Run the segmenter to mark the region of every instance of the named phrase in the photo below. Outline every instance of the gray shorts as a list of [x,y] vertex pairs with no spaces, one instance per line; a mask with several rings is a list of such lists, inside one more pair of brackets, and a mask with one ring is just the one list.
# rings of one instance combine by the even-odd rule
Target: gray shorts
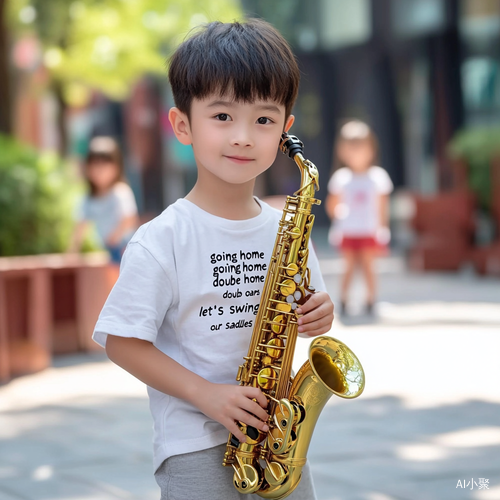
[[[227,445],[223,444],[213,448],[185,454],[173,456],[165,460],[155,474],[155,478],[161,489],[161,500],[246,500],[261,498],[256,495],[242,495],[233,487],[233,468],[220,465]],[[290,500],[316,500],[312,478],[309,466],[306,464],[302,471],[302,478],[295,491],[286,498]]]

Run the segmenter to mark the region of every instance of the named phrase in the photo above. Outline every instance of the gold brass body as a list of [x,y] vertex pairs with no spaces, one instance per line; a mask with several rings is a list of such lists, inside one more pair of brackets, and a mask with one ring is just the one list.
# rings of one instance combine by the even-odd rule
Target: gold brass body
[[321,203],[313,197],[319,188],[317,167],[302,155],[303,144],[295,137],[283,134],[279,149],[294,159],[301,172],[300,189],[292,196],[287,197],[263,290],[248,353],[238,371],[236,379],[243,385],[259,387],[268,399],[269,429],[267,434],[241,423],[239,425],[248,440],[241,444],[230,433],[223,462],[223,466],[232,466],[234,470],[233,483],[240,493],[255,493],[263,498],[282,499],[289,495],[298,485],[315,425],[321,411],[332,394],[345,398],[356,398],[364,390],[364,371],[358,360],[345,344],[331,337],[321,336],[314,338],[309,349],[309,359],[291,379],[292,362],[298,330],[296,310],[315,290],[309,285],[310,272],[307,267],[309,238],[314,220],[311,210],[312,205]]

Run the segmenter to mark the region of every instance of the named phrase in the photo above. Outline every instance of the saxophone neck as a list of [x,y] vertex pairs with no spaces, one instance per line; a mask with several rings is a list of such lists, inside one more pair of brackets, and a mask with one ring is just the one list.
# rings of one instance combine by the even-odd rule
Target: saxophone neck
[[301,182],[300,187],[294,194],[297,196],[303,196],[314,199],[315,193],[319,188],[319,173],[317,167],[309,160],[305,159],[302,153],[298,153],[294,156],[294,160],[301,172]]
[[296,136],[288,135],[286,132],[282,134],[280,145],[280,150],[294,160],[301,172],[301,183],[299,188],[294,195],[314,199],[315,192],[319,189],[319,173],[317,167],[309,160],[304,157],[303,153],[304,145]]

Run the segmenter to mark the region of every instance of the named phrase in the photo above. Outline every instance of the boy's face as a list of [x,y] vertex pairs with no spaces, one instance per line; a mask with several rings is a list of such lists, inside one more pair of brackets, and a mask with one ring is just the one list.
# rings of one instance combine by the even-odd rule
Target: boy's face
[[285,107],[273,101],[265,101],[257,100],[251,103],[237,102],[226,96],[215,95],[202,100],[193,99],[190,120],[176,108],[171,109],[170,119],[178,139],[184,144],[192,145],[199,172],[199,180],[204,173],[231,184],[242,184],[253,180],[261,173],[271,166],[276,157],[281,134],[290,128],[293,122],[293,116],[289,117],[285,123]]

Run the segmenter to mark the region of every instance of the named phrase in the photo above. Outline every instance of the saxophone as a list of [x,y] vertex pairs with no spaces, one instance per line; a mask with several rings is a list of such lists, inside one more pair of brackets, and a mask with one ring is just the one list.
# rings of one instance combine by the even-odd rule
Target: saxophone
[[241,443],[230,433],[222,465],[234,467],[234,487],[242,494],[256,493],[263,498],[282,499],[289,495],[299,484],[309,445],[319,414],[332,394],[345,398],[356,398],[364,390],[364,371],[357,358],[343,342],[327,336],[317,336],[309,347],[309,357],[293,379],[291,375],[292,363],[298,330],[296,310],[315,291],[310,284],[310,271],[307,267],[309,239],[314,220],[311,207],[321,202],[313,197],[319,188],[317,167],[303,156],[303,144],[298,138],[284,133],[280,143],[280,150],[295,161],[301,172],[301,186],[293,195],[287,197],[263,290],[248,353],[238,371],[236,379],[242,385],[259,387],[268,400],[268,421],[269,431],[265,433],[251,426],[238,422],[239,427],[246,436],[246,442]]

